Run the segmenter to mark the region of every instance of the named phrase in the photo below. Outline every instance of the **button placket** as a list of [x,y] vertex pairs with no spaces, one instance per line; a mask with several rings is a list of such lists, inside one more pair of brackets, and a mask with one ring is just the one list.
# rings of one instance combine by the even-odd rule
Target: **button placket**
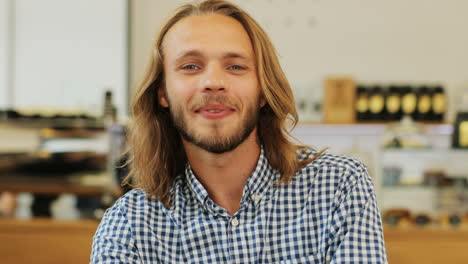
[[237,227],[239,225],[239,221],[237,217],[235,219],[234,217],[231,221],[231,225],[234,227]]
[[259,202],[261,200],[261,196],[256,194],[256,195],[253,196],[253,198],[255,202]]

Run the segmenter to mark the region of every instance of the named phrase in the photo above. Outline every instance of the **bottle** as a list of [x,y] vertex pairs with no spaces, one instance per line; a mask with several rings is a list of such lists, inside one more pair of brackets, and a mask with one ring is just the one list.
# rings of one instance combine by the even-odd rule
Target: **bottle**
[[416,114],[415,116],[417,121],[429,121],[430,119],[432,107],[432,102],[431,98],[432,98],[431,90],[426,86],[421,86],[417,91],[417,103]]
[[376,85],[371,89],[369,97],[369,104],[370,120],[377,121],[382,121],[383,119],[385,103],[385,98],[384,91],[380,86]]
[[444,119],[444,117],[446,110],[447,101],[446,96],[444,92],[444,88],[440,85],[435,87],[433,92],[432,99],[432,119],[433,121],[442,122]]
[[106,117],[112,114],[112,91],[108,90],[106,92],[105,90],[103,109],[103,116]]
[[456,116],[455,123],[453,127],[452,142],[452,146],[455,148],[468,148],[468,83],[467,86],[460,88],[457,97],[458,101],[457,106],[457,111]]
[[385,106],[387,115],[387,120],[392,121],[396,121],[401,119],[401,92],[399,87],[397,86],[391,85],[393,86],[390,86],[388,94],[386,98],[386,102]]
[[432,218],[427,214],[421,213],[422,214],[417,214],[414,218],[414,223],[418,226],[423,227],[428,225],[432,222]]
[[15,217],[18,219],[29,219],[33,217],[32,206],[32,205],[34,201],[34,195],[30,193],[22,192],[24,193],[18,193],[16,197],[17,201],[17,208],[15,213]]
[[411,86],[405,86],[405,88],[403,88],[402,99],[402,113],[404,116],[408,116],[412,118],[413,119],[415,118],[417,101],[417,97],[415,92],[412,88]]
[[365,86],[361,85],[358,85],[357,87],[356,102],[355,106],[356,116],[357,121],[367,121],[369,118],[369,102],[368,93]]
[[468,112],[458,112],[456,118],[453,135],[452,142],[452,146],[455,148],[468,148]]
[[5,121],[6,121],[7,117],[7,113],[6,110],[0,109],[0,122]]
[[104,100],[103,119],[107,124],[112,123],[116,121],[116,118],[117,110],[113,103],[112,92],[111,90],[107,90],[105,93]]

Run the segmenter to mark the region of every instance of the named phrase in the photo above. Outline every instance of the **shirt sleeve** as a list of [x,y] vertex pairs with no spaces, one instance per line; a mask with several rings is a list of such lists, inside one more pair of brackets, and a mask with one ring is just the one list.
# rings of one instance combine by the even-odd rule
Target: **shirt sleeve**
[[140,263],[140,262],[134,238],[132,234],[128,220],[124,211],[120,203],[122,200],[118,200],[113,206],[107,210],[98,228],[93,239],[92,251],[90,261],[90,263],[96,264],[113,263],[124,263],[129,264],[136,263]]
[[354,172],[354,184],[350,184],[348,192],[344,191],[344,196],[333,214],[331,228],[333,229],[330,246],[326,256],[327,262],[333,264],[356,263],[382,264],[387,263],[387,259],[380,213],[377,204],[374,189],[371,178],[365,168],[361,168]]

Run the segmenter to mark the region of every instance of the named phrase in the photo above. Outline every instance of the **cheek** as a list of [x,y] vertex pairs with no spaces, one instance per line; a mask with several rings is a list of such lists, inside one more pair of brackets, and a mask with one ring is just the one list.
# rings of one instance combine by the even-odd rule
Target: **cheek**
[[244,80],[236,85],[239,89],[239,95],[244,98],[242,99],[245,101],[250,103],[254,102],[258,104],[261,93],[261,90],[257,80],[253,78],[251,78],[249,79]]
[[185,102],[191,98],[194,94],[196,90],[196,87],[194,81],[186,78],[168,78],[166,81],[166,90],[168,94],[168,95],[172,101],[183,102]]

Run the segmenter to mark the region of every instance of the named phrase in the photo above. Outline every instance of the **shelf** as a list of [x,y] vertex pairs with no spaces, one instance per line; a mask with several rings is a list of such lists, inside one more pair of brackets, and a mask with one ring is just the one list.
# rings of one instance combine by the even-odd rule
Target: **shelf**
[[[301,121],[297,123],[299,124],[303,124],[307,125],[309,124],[313,125],[317,124],[336,125],[391,125],[396,124],[400,121],[394,122],[396,121],[382,122],[364,122],[344,123],[327,123],[321,122],[305,121]],[[414,121],[416,124],[421,125],[434,126],[445,125],[449,125],[452,123],[440,122],[424,122]]]
[[74,194],[80,196],[94,196],[98,197],[107,191],[106,189],[101,187],[83,186],[67,184],[5,184],[1,183],[0,186],[0,192],[6,191],[15,193],[26,192],[36,194],[46,194],[59,195],[65,193]]
[[[306,122],[299,122],[293,131],[293,135],[325,135],[329,136],[338,135],[354,135],[358,136],[375,135],[384,135],[389,125],[393,125],[396,123],[364,123],[342,124],[333,124]],[[427,135],[451,135],[453,131],[453,127],[451,124],[441,123],[415,123],[423,126]]]
[[398,186],[383,186],[382,189],[385,190],[439,190],[445,188],[453,188],[451,187],[441,187],[431,186],[413,185],[400,185]]
[[387,125],[381,124],[335,124],[313,123],[299,123],[293,131],[293,135],[324,135],[328,136],[339,135],[380,135],[384,134]]
[[468,177],[468,161],[468,150],[463,149],[441,148],[428,148],[426,149],[380,149],[380,163],[382,168],[391,167],[397,167],[401,169],[402,173],[401,177],[404,179],[408,177],[413,178],[414,176],[423,177],[425,171],[432,170],[442,170],[450,177]]
[[382,191],[401,192],[419,192],[417,191],[426,192],[435,192],[454,191],[467,192],[468,188],[466,187],[452,186],[424,186],[420,185],[410,186],[400,185],[402,186],[382,186]]
[[[105,184],[96,185],[103,176],[93,176],[95,184],[85,184],[77,177],[66,176],[62,177],[48,177],[37,175],[33,176],[23,175],[11,175],[9,176],[4,176],[0,177],[0,192],[6,191],[15,193],[26,192],[37,194],[55,194],[59,195],[64,193],[68,193],[83,196],[101,196],[102,194],[113,190],[109,187],[111,184]],[[89,179],[86,180],[89,183]]]
[[4,120],[0,121],[0,127],[4,126],[5,127],[11,127],[34,128],[50,128],[54,127],[63,128],[75,128],[96,129],[100,130],[105,129],[105,125],[103,120],[99,119],[94,120],[76,119],[71,120],[69,119],[65,119],[49,120],[45,119],[41,120],[27,119],[16,119],[14,120]]
[[421,227],[415,225],[401,226],[396,226],[384,225],[384,229],[385,233],[393,237],[398,238],[400,234],[412,234],[410,233],[416,234],[419,236],[438,234],[445,236],[459,237],[465,239],[465,241],[468,236],[468,226],[467,224],[457,227],[448,226],[432,225]]
[[468,149],[454,148],[381,148],[380,151],[385,154],[406,154],[404,153],[413,154],[425,154],[444,153],[467,154],[468,154]]

